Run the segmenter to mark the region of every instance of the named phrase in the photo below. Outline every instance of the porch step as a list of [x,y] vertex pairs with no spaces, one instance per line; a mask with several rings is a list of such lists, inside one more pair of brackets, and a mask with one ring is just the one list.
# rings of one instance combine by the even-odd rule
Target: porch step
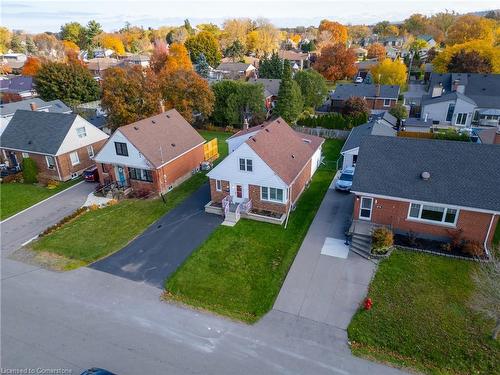
[[366,235],[361,235],[354,233],[356,234],[353,234],[351,239],[350,250],[367,259],[370,259],[371,243],[371,237]]
[[223,222],[222,225],[229,226],[233,226],[239,221],[239,217],[237,217],[235,212],[229,211],[225,217]]

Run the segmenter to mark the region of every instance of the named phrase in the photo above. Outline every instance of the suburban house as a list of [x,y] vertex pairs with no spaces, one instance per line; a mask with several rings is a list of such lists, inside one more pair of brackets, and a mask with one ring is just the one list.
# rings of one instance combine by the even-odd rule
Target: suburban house
[[0,93],[10,93],[17,94],[23,99],[27,98],[31,98],[37,95],[34,82],[33,77],[25,76],[8,76],[10,77],[0,79]]
[[495,128],[487,128],[477,129],[476,131],[479,139],[479,143],[486,144],[493,144],[500,145],[500,123],[495,130]]
[[424,34],[420,35],[418,35],[417,38],[418,39],[424,40],[427,44],[426,48],[424,49],[427,51],[431,48],[436,47],[437,43],[433,37],[432,35]]
[[236,62],[227,62],[219,64],[216,70],[222,72],[224,78],[229,79],[247,79],[256,76],[256,69],[254,65],[248,63]]
[[359,148],[362,141],[366,136],[373,135],[389,136],[393,137],[397,136],[397,131],[392,126],[382,119],[376,119],[361,125],[357,126],[352,129],[341,150],[342,160],[342,170],[349,167],[356,167],[359,152]]
[[0,55],[0,64],[8,66],[12,71],[12,73],[20,74],[25,63],[27,59],[27,58],[26,54],[20,53],[5,53],[7,54]]
[[87,168],[94,164],[93,158],[104,144],[108,136],[79,116],[75,114],[17,110],[2,134],[0,142],[0,147],[4,161],[12,168],[20,168],[23,158],[32,158],[37,164],[39,173],[38,177],[41,181],[52,180],[65,181],[78,176]]
[[352,97],[361,97],[366,101],[372,113],[381,113],[388,110],[396,105],[400,91],[400,87],[396,85],[363,84],[339,84],[331,95],[332,110],[341,112],[347,100]]
[[39,111],[57,113],[72,113],[72,109],[67,106],[60,100],[54,100],[47,102],[39,98],[34,98],[30,99],[15,102],[0,104],[0,136],[3,132],[3,131],[10,121],[14,115],[17,110],[26,110]]
[[278,95],[281,82],[281,79],[254,78],[250,78],[248,82],[254,84],[262,84],[264,87],[265,106],[268,111],[272,110],[274,107],[278,98]]
[[119,64],[119,62],[117,59],[108,57],[96,57],[98,58],[93,58],[88,61],[87,67],[91,74],[96,78],[101,78],[106,70]]
[[490,126],[495,127],[499,124],[500,116],[500,74],[447,73],[443,74],[432,73],[430,80],[428,94],[422,97],[421,117],[431,117],[435,124],[458,127],[459,128],[475,126]]
[[286,60],[291,64],[292,70],[299,71],[297,70],[302,70],[309,67],[309,54],[302,52],[298,52],[291,50],[279,50],[278,53],[279,58]]
[[360,47],[355,47],[357,48],[353,48],[354,53],[355,53],[358,60],[362,60],[366,59],[366,58],[368,54],[368,50],[364,48]]
[[129,188],[133,190],[161,194],[169,191],[199,170],[201,164],[204,160],[204,145],[205,141],[193,127],[174,109],[159,114],[119,128],[113,133],[101,150],[95,157],[98,167],[100,182],[104,186],[112,184],[124,189]]
[[120,65],[126,65],[130,66],[137,65],[143,67],[141,68],[145,68],[149,67],[150,61],[150,57],[149,55],[145,55],[135,54],[136,55],[131,55],[127,57],[120,62]]
[[379,62],[377,58],[371,58],[373,59],[362,60],[364,61],[359,61],[355,63],[357,70],[357,72],[356,76],[361,77],[365,80],[370,71],[374,66],[378,65]]
[[433,128],[433,123],[431,118],[426,118],[428,119],[422,118],[409,118],[405,120],[403,120],[403,121],[401,130],[409,132],[411,132],[430,133],[432,128]]
[[356,196],[353,215],[354,221],[389,226],[395,233],[448,242],[452,236],[460,236],[465,240],[474,241],[487,248],[492,240],[500,213],[499,187],[500,183],[500,169],[497,164],[500,159],[500,148],[496,145],[484,145],[466,142],[393,137],[371,136],[364,138],[361,144],[351,191]]
[[212,170],[207,174],[210,179],[211,200],[206,206],[207,212],[215,212],[225,215],[225,221],[231,225],[238,221],[240,214],[250,218],[282,224],[285,219],[321,163],[321,150],[324,139],[318,137],[295,132],[281,117],[269,122],[240,131],[227,140],[230,154]]

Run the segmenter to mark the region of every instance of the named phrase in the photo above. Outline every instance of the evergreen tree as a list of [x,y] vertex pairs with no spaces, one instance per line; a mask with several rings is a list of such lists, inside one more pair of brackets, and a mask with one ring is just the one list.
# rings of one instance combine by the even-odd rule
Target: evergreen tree
[[289,62],[285,61],[283,65],[283,71],[281,83],[278,95],[278,99],[276,107],[276,113],[289,123],[294,124],[303,110],[303,100],[299,85],[292,78],[292,70]]
[[15,33],[12,36],[10,44],[10,49],[15,53],[23,53],[26,51],[25,50],[21,42],[21,39],[19,35]]
[[203,53],[201,53],[198,58],[197,62],[196,63],[196,71],[200,76],[207,79],[210,71],[210,67]]
[[93,49],[94,45],[94,38],[103,32],[101,25],[98,22],[94,20],[90,20],[88,23],[84,33],[84,41],[82,41],[83,48]]
[[302,96],[304,100],[304,107],[311,108],[315,108],[319,106],[324,103],[326,96],[327,98],[328,90],[325,78],[319,73],[313,70],[303,70],[295,73],[294,79],[298,84],[301,90]]
[[28,54],[32,54],[32,55],[36,53],[37,51],[36,45],[31,37],[27,37],[26,40],[26,52],[27,50]]
[[283,72],[283,60],[279,58],[277,53],[273,52],[270,58],[266,57],[260,61],[259,68],[259,78],[278,79],[282,78]]
[[225,57],[229,57],[234,62],[239,61],[243,58],[245,51],[245,49],[243,45],[239,40],[235,40],[230,46],[225,49],[224,53]]

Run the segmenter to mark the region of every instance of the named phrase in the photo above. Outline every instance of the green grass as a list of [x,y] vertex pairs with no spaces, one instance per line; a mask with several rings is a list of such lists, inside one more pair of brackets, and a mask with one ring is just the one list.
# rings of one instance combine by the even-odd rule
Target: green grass
[[471,274],[478,263],[418,253],[395,251],[389,258],[381,263],[369,290],[369,295],[373,301],[373,308],[369,311],[359,309],[348,328],[348,334],[355,354],[432,374],[497,374],[500,367],[500,345],[490,338],[493,322],[487,320],[470,309],[469,301],[474,290]]
[[493,245],[496,246],[500,246],[500,219],[497,224],[493,239]]
[[[281,226],[249,220],[242,220],[234,227],[219,227],[201,247],[197,249],[166,283],[167,295],[171,299],[247,322],[254,322],[271,309],[288,271],[328,188],[333,177],[333,169],[321,167],[316,173],[309,187],[303,194],[289,220],[287,229]],[[324,148],[326,158],[336,160],[343,142],[328,140]]]
[[78,179],[60,183],[58,187],[54,189],[49,189],[45,187],[34,184],[10,183],[4,183],[0,185],[0,220],[3,220],[49,197],[73,185],[82,180]]
[[[183,183],[165,196],[166,204],[160,199],[149,200],[127,199],[116,205],[85,213],[56,231],[32,244],[32,249],[39,252],[46,252],[64,257],[71,261],[69,264],[79,266],[93,262],[119,250],[141,233],[150,225],[166,213],[175,207],[206,182],[206,177],[204,173],[199,173]],[[221,155],[227,154],[227,145],[224,141],[229,135],[228,133],[206,132],[200,132],[206,139],[218,138],[219,151]]]

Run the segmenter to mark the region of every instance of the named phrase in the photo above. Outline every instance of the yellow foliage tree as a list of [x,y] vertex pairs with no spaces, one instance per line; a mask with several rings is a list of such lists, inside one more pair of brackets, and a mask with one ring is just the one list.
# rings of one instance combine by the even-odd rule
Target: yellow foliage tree
[[339,23],[331,21],[325,19],[321,21],[318,31],[320,35],[329,35],[328,39],[323,42],[328,43],[334,44],[341,43],[343,44],[347,42],[348,36],[348,28]]
[[0,53],[5,53],[9,50],[11,38],[12,34],[8,28],[4,27],[0,27]]
[[66,53],[70,51],[73,52],[77,53],[81,50],[80,49],[74,42],[66,40],[63,40],[62,42]]
[[397,60],[393,61],[387,57],[377,65],[372,68],[371,72],[374,82],[386,85],[398,85],[402,87],[406,86],[407,74],[407,69],[405,64],[401,60]]
[[453,56],[462,50],[466,52],[477,52],[482,57],[491,62],[492,69],[492,73],[496,74],[500,74],[500,46],[493,46],[489,41],[481,40],[474,40],[469,42],[468,42],[446,47],[433,61],[433,66],[436,72],[441,73],[446,73],[448,65]]
[[191,70],[193,69],[191,60],[189,56],[188,52],[186,48],[183,44],[177,43],[173,43],[169,48],[169,50],[164,69],[164,71],[187,70]]
[[298,44],[301,40],[301,36],[298,34],[294,34],[290,36],[290,40],[294,42],[296,44]]
[[495,35],[496,23],[494,20],[488,19],[474,15],[470,14],[459,17],[448,30],[446,42],[449,45],[460,44],[476,40],[484,40],[490,43],[493,43]]
[[114,34],[102,34],[99,39],[100,43],[101,44],[103,48],[110,49],[114,50],[118,55],[123,55],[125,54],[125,50],[123,42],[120,37]]

